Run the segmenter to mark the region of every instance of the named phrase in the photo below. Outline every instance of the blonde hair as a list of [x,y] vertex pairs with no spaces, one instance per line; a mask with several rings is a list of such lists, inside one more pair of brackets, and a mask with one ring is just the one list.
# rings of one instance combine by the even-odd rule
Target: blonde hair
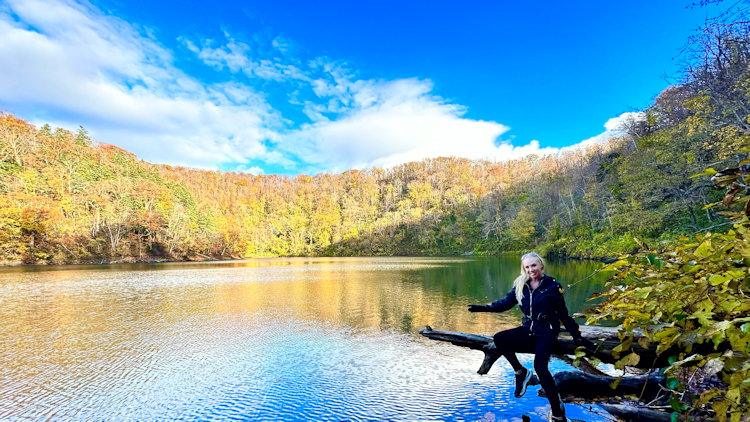
[[513,284],[515,289],[515,293],[518,304],[520,305],[523,297],[523,288],[530,278],[526,271],[525,271],[523,262],[528,258],[533,258],[539,261],[543,270],[545,264],[542,258],[535,252],[530,252],[525,254],[521,258],[521,271],[519,276],[514,280]]

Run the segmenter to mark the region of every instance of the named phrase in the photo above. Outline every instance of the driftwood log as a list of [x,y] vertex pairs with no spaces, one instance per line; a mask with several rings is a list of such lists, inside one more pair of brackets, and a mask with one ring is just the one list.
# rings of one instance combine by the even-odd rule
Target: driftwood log
[[640,407],[624,405],[610,404],[601,404],[600,402],[599,406],[619,419],[627,421],[650,422],[667,422],[671,421],[671,412],[658,410],[646,407]]
[[663,376],[643,376],[621,377],[618,382],[618,377],[594,375],[578,371],[563,371],[554,374],[554,378],[560,394],[563,398],[576,399],[581,399],[589,401],[617,396],[632,396],[639,397],[642,402],[649,402],[657,398],[662,390],[661,384],[666,380]]
[[[500,356],[490,336],[456,332],[436,330],[428,326],[424,329],[419,330],[420,334],[430,339],[449,342],[455,345],[483,351],[486,357],[477,373],[486,374],[492,365]],[[617,327],[585,326],[580,327],[582,336],[595,344],[598,348],[592,353],[588,353],[588,356],[593,356],[605,363],[615,363],[619,359],[614,356],[612,350],[620,344]],[[655,344],[647,348],[642,347],[638,342],[638,338],[643,336],[642,332],[634,331],[635,338],[632,344],[632,350],[640,356],[639,362],[632,366],[645,369],[667,366],[666,357],[657,359]],[[563,332],[558,339],[557,346],[553,353],[559,355],[573,355],[578,347],[568,333]],[[532,350],[518,350],[519,353],[532,353]]]
[[[642,376],[624,377],[620,379],[616,377],[594,375],[578,371],[563,371],[554,374],[555,381],[562,398],[567,401],[575,401],[594,402],[611,414],[621,420],[643,422],[663,422],[670,421],[670,411],[652,408],[644,405],[639,406],[632,403],[626,405],[609,403],[606,401],[612,397],[620,397],[631,396],[638,397],[641,404],[655,401],[662,391],[661,385],[665,380],[665,376]],[[539,390],[542,396],[543,390]]]
[[[659,376],[624,377],[620,379],[606,375],[582,360],[581,371],[564,371],[556,373],[554,377],[560,393],[564,398],[582,400],[593,402],[616,396],[637,396],[644,402],[652,401],[659,395],[664,378]],[[491,336],[438,330],[427,327],[418,332],[429,339],[449,342],[455,345],[484,352],[484,359],[478,371],[479,374],[486,374],[494,363],[500,357]],[[580,326],[582,336],[594,343],[598,347],[594,353],[589,352],[588,356],[593,356],[605,363],[615,363],[618,359],[613,356],[612,349],[620,344],[616,327]],[[669,420],[669,413],[646,407],[638,407],[599,403],[601,407],[621,419],[628,421],[641,421],[656,422]],[[645,348],[638,344],[638,338],[644,334],[635,331],[632,349],[642,358],[634,367],[645,368],[656,368],[666,365],[661,360],[656,358],[655,347]],[[567,356],[574,354],[577,346],[569,335],[565,333],[559,337],[557,346],[553,353],[568,363],[572,360]],[[532,350],[519,350],[518,353],[532,353]],[[531,384],[538,384],[538,380],[532,379]]]

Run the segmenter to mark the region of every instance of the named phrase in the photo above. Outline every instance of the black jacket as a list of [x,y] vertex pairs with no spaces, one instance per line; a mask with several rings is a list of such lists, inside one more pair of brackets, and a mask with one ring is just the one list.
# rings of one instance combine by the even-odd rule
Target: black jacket
[[[532,291],[528,283],[524,284],[522,301],[519,306],[524,315],[523,325],[528,327],[531,333],[541,335],[558,335],[560,330],[560,322],[562,322],[568,332],[575,338],[580,337],[579,327],[575,320],[569,316],[563,296],[563,288],[555,279],[545,274],[536,289]],[[506,296],[487,305],[482,310],[489,312],[502,312],[510,309],[518,303],[515,291],[512,287]]]

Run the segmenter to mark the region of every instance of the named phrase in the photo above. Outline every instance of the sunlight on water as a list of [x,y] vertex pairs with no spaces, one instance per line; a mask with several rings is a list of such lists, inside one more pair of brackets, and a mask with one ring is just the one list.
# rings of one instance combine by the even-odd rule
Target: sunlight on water
[[[506,292],[519,267],[514,259],[354,258],[272,259],[216,263],[10,268],[0,270],[0,366],[0,419],[135,420],[175,419],[194,420],[449,420],[516,419],[525,414],[540,418],[547,402],[532,388],[522,400],[512,398],[512,369],[501,359],[487,376],[476,375],[483,354],[421,337],[416,331],[428,324],[435,328],[488,334],[518,324],[518,313],[474,314],[466,313],[466,303],[491,301]],[[595,264],[578,264],[578,270],[550,263],[549,268],[568,274],[569,284],[593,271]],[[599,281],[576,285],[568,301],[577,310]],[[607,420],[583,407],[567,405],[569,416],[587,420]],[[522,355],[522,362],[531,367],[531,356]],[[566,367],[555,360],[553,371]]]

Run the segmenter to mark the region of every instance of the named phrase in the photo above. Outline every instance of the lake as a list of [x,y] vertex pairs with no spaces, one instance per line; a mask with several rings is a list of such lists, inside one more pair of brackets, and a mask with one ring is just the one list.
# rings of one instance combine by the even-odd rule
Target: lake
[[[323,258],[265,259],[223,262],[0,268],[0,419],[63,420],[475,420],[519,420],[524,413],[539,421],[546,413],[547,402],[533,385],[522,399],[513,398],[513,370],[502,358],[486,376],[475,374],[483,358],[482,353],[427,339],[416,332],[427,324],[436,329],[489,334],[520,324],[520,312],[468,313],[467,303],[486,303],[506,294],[521,267],[517,256],[484,258]],[[603,281],[586,277],[601,265],[595,262],[550,261],[544,270],[565,285],[582,280],[565,295],[571,313],[584,308],[587,296],[600,289]],[[598,407],[567,404],[568,417],[593,421],[606,421]],[[554,358],[550,365],[553,372],[570,368]],[[519,355],[522,363],[531,368],[533,355]]]

